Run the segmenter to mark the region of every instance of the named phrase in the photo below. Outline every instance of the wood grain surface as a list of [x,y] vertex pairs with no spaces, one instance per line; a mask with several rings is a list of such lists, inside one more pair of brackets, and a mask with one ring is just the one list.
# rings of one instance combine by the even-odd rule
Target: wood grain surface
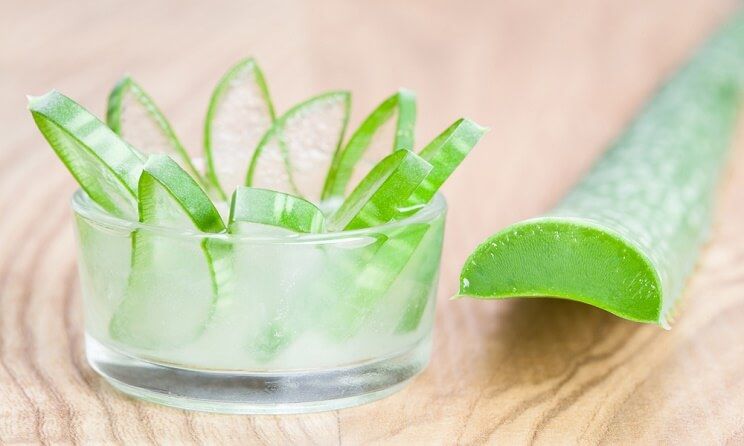
[[[7,444],[479,444],[486,443],[593,444],[744,444],[744,130],[739,132],[728,180],[721,191],[716,230],[687,291],[684,311],[671,332],[627,322],[585,305],[555,300],[494,301],[446,300],[457,291],[459,270],[470,250],[496,229],[549,208],[589,165],[664,77],[738,5],[731,0],[426,1],[187,1],[0,1],[0,442]],[[75,184],[38,134],[26,109],[24,96],[56,88],[103,116],[107,91],[122,73],[132,73],[158,101],[189,148],[199,150],[203,116],[211,87],[230,64],[249,54],[259,58],[280,111],[321,90],[346,87],[355,92],[352,124],[356,124],[373,105],[401,85],[418,91],[420,108],[417,138],[422,144],[462,114],[493,129],[445,187],[450,206],[432,362],[428,369],[400,393],[364,407],[302,416],[226,416],[186,412],[136,401],[114,391],[86,365],[82,344],[80,290],[76,270],[69,200]]]

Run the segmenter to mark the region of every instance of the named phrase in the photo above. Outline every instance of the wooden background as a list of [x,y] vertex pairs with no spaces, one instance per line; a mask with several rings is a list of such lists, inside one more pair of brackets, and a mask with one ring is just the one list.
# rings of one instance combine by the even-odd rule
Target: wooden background
[[[684,313],[671,332],[627,322],[581,304],[543,299],[507,302],[447,301],[457,291],[459,268],[477,243],[507,223],[539,213],[553,204],[587,167],[664,76],[738,5],[729,0],[415,1],[376,0],[307,2],[288,0],[254,2],[0,1],[0,443],[327,444],[629,443],[744,443],[744,169],[744,131],[740,131],[730,178],[721,195],[716,232],[688,289]],[[493,129],[444,189],[451,205],[444,256],[433,360],[428,370],[397,395],[363,407],[305,416],[225,416],[185,412],[136,401],[114,392],[86,364],[82,347],[80,292],[76,272],[69,202],[74,183],[34,128],[23,98],[55,87],[102,115],[108,90],[125,71],[135,76],[162,106],[189,148],[198,149],[203,117],[211,87],[226,68],[244,55],[256,55],[264,68],[279,111],[320,90],[345,87],[355,91],[353,125],[376,103],[400,85],[417,90],[421,102],[417,138],[421,144],[463,114]]]

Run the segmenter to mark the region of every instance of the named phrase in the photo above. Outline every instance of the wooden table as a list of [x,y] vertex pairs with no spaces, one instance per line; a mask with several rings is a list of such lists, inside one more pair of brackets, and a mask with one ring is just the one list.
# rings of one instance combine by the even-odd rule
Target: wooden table
[[[3,2],[0,8],[0,241],[0,443],[18,443],[407,444],[544,443],[744,443],[744,159],[744,131],[738,139],[729,180],[722,191],[716,230],[686,293],[686,307],[672,331],[630,323],[581,304],[551,300],[496,301],[446,300],[457,291],[459,269],[475,244],[506,224],[542,212],[558,199],[620,129],[660,80],[736,7],[734,0],[518,1],[371,1],[181,2],[89,1]],[[492,131],[446,186],[450,209],[437,315],[435,349],[430,367],[399,394],[361,408],[301,416],[225,416],[186,412],[135,401],[114,391],[86,365],[83,351],[81,309],[69,205],[74,183],[39,135],[25,109],[25,95],[57,88],[102,115],[108,89],[122,73],[130,72],[156,97],[189,147],[198,149],[203,116],[211,87],[230,64],[247,54],[259,57],[280,111],[320,90],[343,87],[355,91],[353,125],[376,103],[402,84],[419,92],[418,142],[424,143],[461,114],[492,127]]]

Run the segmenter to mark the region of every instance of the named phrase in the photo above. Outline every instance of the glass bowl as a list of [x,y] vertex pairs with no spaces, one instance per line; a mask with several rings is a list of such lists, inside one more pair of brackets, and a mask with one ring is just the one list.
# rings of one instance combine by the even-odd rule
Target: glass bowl
[[[297,234],[257,225],[250,235],[209,234],[152,226],[117,218],[100,209],[80,190],[72,196],[84,308],[87,358],[93,368],[119,390],[142,399],[186,409],[228,413],[295,413],[336,409],[361,404],[391,394],[424,369],[429,360],[446,206],[442,195],[406,219],[367,229],[321,234]],[[134,233],[138,240],[148,239],[151,251],[133,256]]]

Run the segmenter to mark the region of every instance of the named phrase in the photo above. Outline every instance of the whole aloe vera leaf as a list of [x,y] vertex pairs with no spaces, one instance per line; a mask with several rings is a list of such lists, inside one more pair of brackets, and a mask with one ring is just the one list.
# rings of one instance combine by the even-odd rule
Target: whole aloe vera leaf
[[[416,96],[411,90],[401,89],[387,98],[371,112],[354,132],[348,142],[343,149],[336,152],[325,182],[322,198],[343,197],[351,181],[353,186],[359,181],[353,182],[352,175],[358,175],[360,179],[365,173],[358,164],[363,159],[372,163],[378,162],[393,150],[404,149],[413,150],[414,138],[414,130],[416,119]],[[394,136],[391,141],[375,141],[383,133],[383,128],[391,124],[391,118],[396,115]]]
[[490,237],[472,253],[462,269],[460,294],[481,298],[498,298],[546,296],[585,302],[627,319],[669,327],[674,309],[709,229],[713,199],[725,160],[744,84],[744,15],[740,14],[705,45],[690,62],[670,79],[590,171],[553,211],[542,217],[519,222]]

